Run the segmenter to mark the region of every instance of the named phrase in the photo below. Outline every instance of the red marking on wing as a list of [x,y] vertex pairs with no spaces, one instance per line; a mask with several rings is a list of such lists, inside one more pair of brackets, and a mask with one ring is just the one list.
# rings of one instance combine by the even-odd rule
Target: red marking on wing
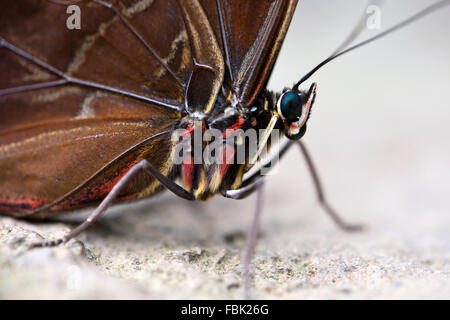
[[221,179],[224,177],[227,171],[231,164],[233,164],[234,156],[236,152],[235,148],[232,146],[230,146],[225,145],[221,148],[221,152],[222,164],[219,164],[220,175]]
[[[190,125],[184,130],[181,135],[183,138],[183,139],[192,134],[195,130],[195,126],[194,125]],[[202,122],[202,133],[206,128],[206,126],[204,122]]]
[[[129,164],[124,168],[117,173],[112,179],[105,178],[102,183],[96,185],[91,188],[84,189],[83,192],[77,194],[72,198],[57,205],[51,208],[52,211],[67,210],[83,207],[88,203],[97,202],[103,200],[108,194],[112,189],[121,179],[138,161],[137,159]],[[132,199],[136,195],[127,195],[129,196],[118,197],[115,201]]]
[[194,175],[194,160],[192,156],[185,156],[182,163],[182,177],[185,185],[190,189],[192,188],[193,181]]
[[26,213],[31,212],[48,203],[49,202],[42,199],[41,200],[33,199],[0,199],[0,211],[12,211],[22,213]]
[[246,121],[245,120],[243,117],[239,117],[236,122],[231,126],[224,131],[226,132],[223,132],[223,138],[227,138],[228,137],[232,134],[237,130],[241,128],[242,124]]
[[190,134],[194,131],[195,127],[193,126],[188,126],[188,128],[180,135],[184,138],[183,139],[190,135],[192,135]]
[[253,93],[250,98],[250,99],[246,105],[246,106],[250,106],[253,102],[260,91],[262,86],[266,80],[269,70],[269,64],[266,64],[266,65],[262,74],[257,84],[255,90],[254,88]]

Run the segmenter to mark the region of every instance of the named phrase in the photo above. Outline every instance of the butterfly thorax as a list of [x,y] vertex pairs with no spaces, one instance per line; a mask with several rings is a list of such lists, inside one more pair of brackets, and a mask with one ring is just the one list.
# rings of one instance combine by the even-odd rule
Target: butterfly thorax
[[268,91],[264,91],[254,102],[250,107],[244,107],[233,104],[231,99],[218,99],[210,115],[187,114],[181,120],[172,134],[172,140],[174,146],[171,158],[175,171],[180,178],[183,187],[194,195],[196,199],[205,200],[221,190],[237,189],[241,185],[243,176],[254,164],[248,162],[258,147],[261,133],[267,127],[274,109],[274,101],[275,95]]

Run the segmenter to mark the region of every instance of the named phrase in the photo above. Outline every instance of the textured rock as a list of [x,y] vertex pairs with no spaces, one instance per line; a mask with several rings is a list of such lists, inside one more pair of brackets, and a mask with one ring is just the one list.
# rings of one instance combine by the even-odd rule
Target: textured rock
[[[450,49],[441,31],[449,28],[447,11],[345,58],[317,74],[319,92],[306,137],[333,203],[349,221],[362,222],[369,228],[361,234],[347,234],[337,229],[317,205],[309,176],[297,150],[290,151],[282,162],[278,173],[267,178],[262,231],[255,258],[254,298],[372,298],[450,298],[450,221],[448,195],[450,188],[449,110],[450,88],[448,53]],[[0,298],[161,298],[243,298],[240,254],[254,207],[254,197],[238,202],[217,197],[205,203],[190,203],[166,193],[158,198],[133,204],[116,206],[94,227],[66,245],[56,248],[27,251],[26,246],[37,240],[58,238],[82,220],[69,216],[71,220],[34,224],[0,216]],[[361,11],[360,4],[349,11],[347,16],[338,14],[340,4],[303,1],[297,12],[270,86],[278,89],[297,80],[298,76],[331,51],[348,32]],[[397,1],[383,8],[383,28],[425,6],[424,1]],[[317,16],[330,18],[329,23],[325,23]],[[418,77],[428,81],[419,83]]]
[[[239,256],[250,214],[245,217],[242,205],[251,212],[252,201],[234,202],[218,199],[201,206],[184,202],[168,195],[155,200],[114,208],[112,213],[124,213],[118,217],[106,219],[74,241],[58,248],[26,250],[27,245],[39,239],[60,237],[74,225],[57,222],[36,225],[7,218],[0,219],[0,297],[5,298],[222,298],[242,298],[242,277]],[[315,217],[293,214],[291,204],[280,205],[278,214],[266,215],[255,261],[255,298],[446,298],[450,297],[449,256],[432,234],[422,235],[420,239],[396,234],[397,225],[386,228],[372,220],[370,229],[361,234],[348,235],[336,229],[313,204],[308,209]],[[215,210],[225,206],[229,209],[228,213],[218,216]]]

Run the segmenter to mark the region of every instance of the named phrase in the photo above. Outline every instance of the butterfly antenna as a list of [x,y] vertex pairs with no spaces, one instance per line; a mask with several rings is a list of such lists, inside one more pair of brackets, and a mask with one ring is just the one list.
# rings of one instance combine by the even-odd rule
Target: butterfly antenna
[[[366,26],[367,17],[366,10],[364,10],[359,20],[345,40],[337,47],[329,57],[330,57],[334,56],[347,47],[363,32]],[[366,6],[364,7],[368,7],[371,5],[376,5],[380,7],[384,1],[380,0],[381,1],[376,1],[368,0]]]
[[387,30],[376,35],[346,49],[342,50],[344,48],[352,42],[362,30],[365,26],[360,22],[351,34],[335,52],[331,56],[324,60],[320,63],[304,76],[292,87],[297,89],[301,84],[307,80],[317,71],[322,67],[331,61],[351,51],[368,44],[383,37],[408,25],[450,4],[450,0],[443,0],[435,3],[429,6],[410,17],[388,29]]

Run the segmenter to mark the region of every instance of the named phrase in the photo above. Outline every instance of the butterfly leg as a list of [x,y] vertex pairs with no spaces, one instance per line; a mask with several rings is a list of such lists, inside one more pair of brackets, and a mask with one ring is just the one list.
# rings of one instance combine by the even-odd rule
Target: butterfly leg
[[144,169],[160,182],[164,186],[178,196],[187,200],[194,200],[194,196],[177,184],[159,172],[151,163],[146,160],[142,160],[128,171],[112,189],[100,204],[88,217],[85,221],[62,238],[50,241],[41,242],[32,244],[29,248],[46,247],[56,246],[67,242],[81,233],[88,228],[103,215],[109,206],[118,195],[123,188],[140,170]]
[[[254,254],[262,209],[263,179],[261,175],[261,169],[243,181],[241,188],[234,190],[222,190],[221,192],[224,197],[238,200],[246,198],[257,191],[257,202],[253,220],[246,237],[247,241],[244,253],[244,276],[245,282],[244,287],[246,299],[250,297],[251,279],[251,275],[250,264]],[[298,140],[298,144],[305,159],[312,178],[319,202],[326,212],[339,227],[346,231],[358,231],[362,230],[362,225],[350,224],[344,221],[328,202],[323,190],[318,174],[311,157],[304,143]],[[281,148],[278,159],[279,159],[286,153],[295,142],[291,140]],[[277,159],[272,159],[273,161],[267,163],[261,167],[267,169],[275,163]]]
[[339,227],[344,230],[349,232],[360,231],[363,229],[363,226],[359,224],[350,224],[346,222],[342,218],[329,203],[326,197],[318,174],[314,164],[308,150],[303,142],[299,140],[298,144],[304,157],[313,181],[319,203],[325,211],[337,225]]
[[[357,224],[351,224],[346,222],[330,204],[326,196],[319,177],[318,173],[308,150],[303,142],[301,140],[297,141],[290,141],[283,146],[280,150],[278,159],[273,159],[270,163],[270,161],[261,167],[266,169],[275,164],[290,148],[294,143],[298,143],[303,156],[305,158],[307,166],[313,180],[314,187],[316,192],[319,203],[325,211],[337,225],[339,227],[345,231],[350,232],[360,231],[363,229],[363,225]],[[252,175],[253,176],[248,177],[246,181],[252,180],[261,175],[261,169]]]
[[250,299],[251,295],[251,286],[252,272],[250,266],[255,250],[259,228],[263,201],[263,187],[264,183],[262,178],[259,177],[245,184],[239,189],[222,191],[222,194],[226,197],[234,199],[243,199],[249,196],[255,192],[257,192],[256,205],[251,225],[247,232],[245,248],[243,254],[244,276],[244,290],[246,299]]

